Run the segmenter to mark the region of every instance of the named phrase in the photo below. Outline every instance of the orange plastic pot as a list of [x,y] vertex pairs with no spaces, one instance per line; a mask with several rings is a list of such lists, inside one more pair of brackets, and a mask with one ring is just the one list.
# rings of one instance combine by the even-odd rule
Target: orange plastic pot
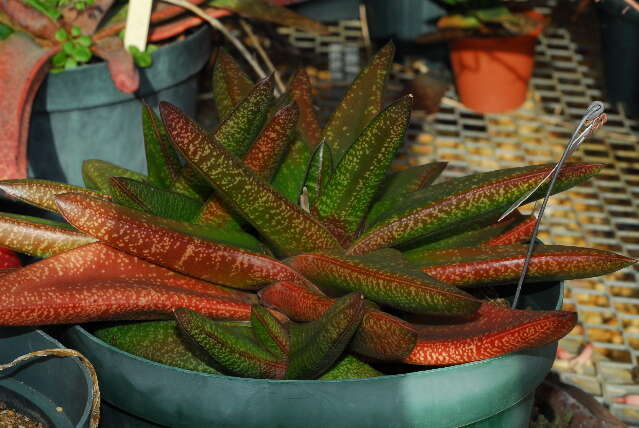
[[454,73],[458,95],[461,101],[466,107],[481,113],[500,113],[515,109],[522,105],[525,100],[529,81],[532,74],[534,63],[534,45],[543,28],[543,16],[531,11],[526,13],[540,22],[539,26],[528,34],[512,37],[486,38],[467,38],[451,41],[449,45],[451,62]]

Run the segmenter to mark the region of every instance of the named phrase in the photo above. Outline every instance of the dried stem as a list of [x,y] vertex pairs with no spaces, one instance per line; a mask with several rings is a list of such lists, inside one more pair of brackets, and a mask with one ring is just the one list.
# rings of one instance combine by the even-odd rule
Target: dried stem
[[160,0],[174,5],[179,6],[192,12],[204,20],[208,22],[211,26],[219,31],[234,45],[260,78],[265,78],[266,74],[258,62],[253,57],[241,41],[237,38],[217,19],[209,15],[201,8],[193,4],[183,0]]
[[269,69],[274,75],[275,81],[279,92],[283,94],[287,90],[282,80],[279,72],[277,71],[269,57],[263,48],[258,38],[257,38],[250,25],[246,20],[240,18],[240,23],[243,29],[249,37],[253,46]]
[[77,351],[70,349],[64,349],[57,348],[53,349],[47,349],[31,352],[18,357],[9,363],[5,364],[0,364],[0,371],[14,367],[20,363],[36,357],[52,356],[61,357],[77,357],[89,371],[92,382],[92,395],[93,399],[90,420],[90,428],[97,428],[100,417],[100,393],[97,375],[93,366],[89,360],[83,355]]

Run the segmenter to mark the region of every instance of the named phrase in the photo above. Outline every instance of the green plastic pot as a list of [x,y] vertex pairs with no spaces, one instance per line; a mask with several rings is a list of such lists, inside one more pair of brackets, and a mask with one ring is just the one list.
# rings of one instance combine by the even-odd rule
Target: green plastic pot
[[[105,402],[103,427],[146,427],[159,426],[182,427],[350,427],[450,427],[461,426],[484,427],[528,427],[533,392],[550,370],[556,350],[556,343],[478,362],[405,374],[366,379],[328,381],[306,380],[280,381],[249,379],[203,374],[175,368],[138,358],[100,341],[81,326],[72,326],[62,334],[66,342],[86,355],[96,366]],[[562,283],[530,285],[524,290],[521,306],[547,310],[561,307]],[[512,295],[513,287],[504,287],[505,296]]]
[[[47,428],[88,428],[90,413],[93,400],[90,374],[77,358],[37,357],[12,368],[0,372],[0,401],[7,403],[10,407],[43,423]],[[0,332],[0,363],[7,363],[20,356],[36,350],[62,348],[61,344],[40,330],[29,328],[17,328],[1,327]]]
[[146,165],[141,127],[141,100],[157,107],[158,101],[168,101],[178,106],[190,116],[195,116],[198,90],[198,74],[210,57],[210,28],[203,27],[184,39],[160,48],[152,54],[153,66],[140,70],[140,88],[135,94],[126,94],[117,90],[110,79],[106,63],[91,64],[47,76],[35,99],[30,123],[28,151],[30,177],[66,182],[77,185],[82,185],[81,166],[83,159],[101,159],[141,172],[146,172]]

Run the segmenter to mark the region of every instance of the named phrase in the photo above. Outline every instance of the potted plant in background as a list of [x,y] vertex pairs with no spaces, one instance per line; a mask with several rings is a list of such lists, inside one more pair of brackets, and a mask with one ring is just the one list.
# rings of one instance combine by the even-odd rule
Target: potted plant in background
[[[210,50],[209,32],[203,29],[183,38],[185,31],[204,22],[202,17],[192,15],[174,1],[157,2],[152,12],[148,42],[168,44],[157,49],[153,44],[144,52],[126,50],[121,39],[127,8],[127,2],[109,0],[81,1],[52,0],[34,1],[3,0],[0,4],[0,56],[4,59],[0,74],[3,113],[0,117],[0,178],[26,177],[28,160],[33,176],[81,184],[81,177],[78,162],[87,157],[96,157],[121,163],[137,171],[144,168],[144,153],[139,149],[141,141],[137,127],[105,126],[100,124],[133,121],[139,125],[139,98],[155,105],[161,99],[170,100],[191,113],[195,113],[197,89],[196,75],[209,58]],[[214,1],[199,9],[202,0],[183,4],[213,19],[236,11],[244,16],[264,19],[317,31],[324,28],[281,7],[258,0],[240,2]],[[94,63],[96,57],[104,59],[106,63]],[[32,143],[27,151],[27,140]],[[138,69],[135,64],[148,68]],[[50,69],[57,74],[47,73]]]
[[437,21],[438,31],[418,37],[418,42],[425,43],[448,41],[450,52],[450,58],[458,94],[461,101],[466,107],[481,113],[500,113],[515,109],[525,102],[529,82],[534,64],[534,47],[537,39],[544,27],[544,17],[533,11],[512,11],[499,0],[442,0],[450,13]]
[[[91,323],[67,329],[62,336],[96,365],[105,401],[116,409],[116,427],[130,413],[149,426],[370,426],[374,425],[435,426],[519,426],[528,422],[533,391],[552,366],[557,339],[572,330],[577,314],[560,311],[562,279],[595,276],[622,268],[635,260],[609,252],[576,247],[538,246],[530,263],[521,309],[510,309],[505,302],[522,268],[534,218],[516,213],[497,223],[495,218],[551,171],[553,165],[537,165],[472,175],[432,185],[446,164],[436,162],[393,173],[387,171],[402,144],[410,117],[412,98],[407,95],[382,109],[382,96],[395,49],[389,44],[377,53],[357,77],[323,129],[316,119],[308,79],[303,71],[296,72],[284,97],[274,100],[272,77],[254,83],[226,53],[219,55],[214,71],[214,97],[223,122],[209,135],[173,105],[162,103],[160,120],[148,106],[142,110],[149,175],[142,175],[96,160],[82,165],[87,188],[36,180],[6,180],[0,186],[7,194],[62,215],[69,224],[9,215],[0,216],[0,244],[44,259],[0,278],[0,325]],[[565,190],[596,174],[601,164],[567,164],[560,173],[555,191]],[[178,152],[189,162],[180,168]],[[531,200],[546,192],[543,185]],[[135,322],[104,324],[102,320]]]

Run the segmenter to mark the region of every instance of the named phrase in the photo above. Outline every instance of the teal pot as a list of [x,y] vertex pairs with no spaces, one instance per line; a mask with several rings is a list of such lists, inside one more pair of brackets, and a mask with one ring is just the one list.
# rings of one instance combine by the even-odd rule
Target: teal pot
[[368,21],[371,37],[375,39],[392,39],[402,42],[408,42],[413,41],[419,36],[436,30],[436,20],[446,14],[445,10],[436,3],[430,0],[398,0],[394,1],[382,0],[365,0]]
[[[105,403],[103,423],[105,427],[146,427],[159,426],[182,427],[349,427],[454,427],[458,426],[515,428],[528,426],[534,391],[550,370],[556,350],[556,343],[474,363],[367,379],[325,381],[311,380],[280,381],[249,379],[203,374],[175,368],[148,361],[126,353],[99,340],[82,327],[73,325],[62,334],[66,342],[86,355],[96,366]],[[562,283],[530,285],[524,292],[520,306],[547,310],[561,307]],[[514,288],[506,287],[504,293],[511,295]]]
[[334,22],[348,20],[359,20],[359,0],[311,0],[301,2],[300,4],[288,6],[300,14],[320,22]]
[[[0,401],[42,423],[48,428],[85,428],[89,426],[90,413],[93,400],[90,374],[77,358],[45,357],[36,357],[12,368],[0,372]],[[0,363],[7,363],[22,355],[38,350],[56,348],[62,348],[61,344],[40,330],[30,328],[0,327]]]
[[599,17],[601,28],[602,52],[608,101],[612,104],[619,104],[623,106],[628,114],[632,116],[639,116],[639,60],[636,49],[639,44],[639,12],[632,10],[624,11],[626,4],[622,1],[607,0],[599,4]]
[[141,100],[157,107],[158,101],[168,101],[178,106],[190,116],[195,116],[198,90],[198,74],[210,57],[211,32],[208,27],[203,27],[182,40],[162,47],[153,53],[153,66],[140,70],[140,89],[133,94],[126,94],[117,90],[111,80],[106,63],[102,62],[83,66],[56,74],[49,74],[39,91],[34,102],[30,124],[28,149],[29,171],[31,177],[66,182],[77,185],[82,185],[81,166],[83,160],[92,158],[106,160],[136,171],[145,172],[146,165],[141,127]]

